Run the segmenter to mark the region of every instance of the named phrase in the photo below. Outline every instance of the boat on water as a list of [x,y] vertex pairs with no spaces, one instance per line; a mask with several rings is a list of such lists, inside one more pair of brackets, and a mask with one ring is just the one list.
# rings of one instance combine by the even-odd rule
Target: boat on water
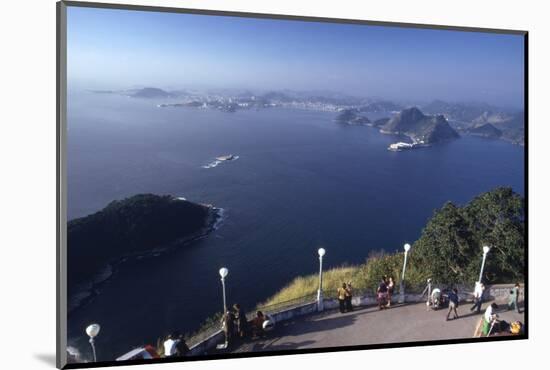
[[388,148],[389,151],[394,151],[398,152],[400,151],[413,149],[430,146],[429,145],[424,143],[424,141],[416,141],[412,143],[400,142],[390,144]]
[[414,148],[414,144],[402,142],[398,142],[396,143],[392,143],[388,148],[388,150],[393,151],[400,151],[404,150],[413,149]]
[[225,155],[216,157],[216,160],[223,161],[229,161],[235,159],[235,156],[232,154],[228,154],[230,155]]

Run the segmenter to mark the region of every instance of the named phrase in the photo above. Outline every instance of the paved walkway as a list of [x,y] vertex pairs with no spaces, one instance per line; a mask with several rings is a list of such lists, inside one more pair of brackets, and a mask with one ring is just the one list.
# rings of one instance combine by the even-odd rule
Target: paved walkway
[[[331,311],[304,317],[278,324],[275,329],[267,334],[267,339],[248,340],[243,343],[235,345],[231,352],[272,351],[343,346],[376,344],[463,338],[472,338],[475,329],[481,315],[469,311],[471,304],[464,302],[458,309],[459,319],[445,321],[447,309],[427,311],[425,303],[398,305],[389,309],[379,311],[377,307],[359,308],[352,312],[341,314],[337,311]],[[502,320],[512,322],[517,320],[524,322],[524,313],[519,314],[515,311],[508,311],[501,308],[497,312]],[[490,303],[486,302],[483,306],[482,313]]]

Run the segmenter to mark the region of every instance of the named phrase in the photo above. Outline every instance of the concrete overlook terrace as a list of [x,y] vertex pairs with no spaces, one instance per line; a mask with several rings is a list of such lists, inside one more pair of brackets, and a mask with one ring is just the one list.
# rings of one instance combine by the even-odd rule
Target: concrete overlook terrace
[[341,314],[337,309],[333,309],[287,320],[277,324],[274,330],[268,333],[265,338],[234,343],[228,350],[211,350],[209,354],[224,353],[262,352],[360,345],[396,344],[408,342],[461,339],[471,339],[485,309],[493,302],[499,304],[498,314],[500,319],[510,323],[517,320],[525,324],[523,305],[520,303],[521,313],[508,310],[505,299],[500,298],[484,302],[481,313],[470,312],[471,302],[462,302],[458,308],[459,318],[446,321],[447,309],[427,310],[425,302],[404,304],[396,304],[389,309],[379,310],[377,306],[356,307],[354,311]]
[[[218,355],[254,353],[268,353],[274,351],[288,351],[373,345],[371,346],[410,344],[417,342],[427,344],[433,341],[469,339],[482,341],[480,329],[484,312],[491,303],[498,303],[498,308],[495,312],[500,320],[510,323],[518,320],[527,327],[525,311],[525,286],[520,283],[519,296],[519,311],[508,309],[509,293],[515,284],[497,284],[487,288],[484,293],[484,302],[480,313],[470,311],[473,294],[465,289],[459,295],[458,318],[446,320],[448,308],[433,309],[427,306],[425,294],[405,294],[398,300],[406,303],[393,303],[391,307],[381,310],[376,303],[376,297],[371,294],[360,295],[352,297],[353,312],[339,313],[337,300],[330,298],[323,299],[323,307],[315,300],[274,310],[264,310],[276,324],[274,328],[266,333],[260,338],[235,338],[231,340],[228,348],[224,348],[225,336],[217,324],[197,337],[186,356]],[[116,360],[121,360],[133,355],[134,349]],[[495,336],[509,336],[511,333],[499,333],[495,331]],[[515,338],[526,338],[525,334]]]
[[[469,304],[459,307],[459,318],[455,320],[445,321],[447,310],[427,311],[424,303],[406,305],[397,305],[388,310],[379,311],[377,307],[360,308],[352,312],[341,314],[334,310],[305,318],[286,322],[277,327],[266,339],[244,342],[232,351],[237,352],[276,351],[282,350],[331,347],[360,345],[397,343],[433,340],[472,338],[476,325],[482,315],[469,312]],[[511,322],[518,320],[524,322],[524,315],[513,311],[499,312],[501,319]]]

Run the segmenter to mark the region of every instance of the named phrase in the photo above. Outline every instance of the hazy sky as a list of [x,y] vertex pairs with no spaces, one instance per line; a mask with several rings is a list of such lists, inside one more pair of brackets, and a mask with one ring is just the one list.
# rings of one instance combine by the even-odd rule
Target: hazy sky
[[494,104],[520,106],[523,102],[523,36],[451,31],[261,19],[68,7],[68,83],[89,88],[125,88],[144,85],[168,88],[240,88],[261,89],[328,90],[360,96],[376,96],[405,101],[439,99],[459,101],[479,100]]

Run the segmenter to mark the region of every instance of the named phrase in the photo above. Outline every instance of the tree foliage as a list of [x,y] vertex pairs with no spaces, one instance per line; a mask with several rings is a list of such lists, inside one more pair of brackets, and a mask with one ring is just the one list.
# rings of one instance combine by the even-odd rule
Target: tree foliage
[[478,196],[462,208],[449,202],[436,212],[423,230],[421,237],[413,246],[411,265],[421,267],[423,278],[431,277],[435,281],[449,283],[464,283],[471,284],[477,280],[480,269],[484,244],[490,247],[482,279],[489,283],[514,281],[523,279],[525,266],[524,252],[525,244],[525,228],[524,199],[509,188],[502,187]]

